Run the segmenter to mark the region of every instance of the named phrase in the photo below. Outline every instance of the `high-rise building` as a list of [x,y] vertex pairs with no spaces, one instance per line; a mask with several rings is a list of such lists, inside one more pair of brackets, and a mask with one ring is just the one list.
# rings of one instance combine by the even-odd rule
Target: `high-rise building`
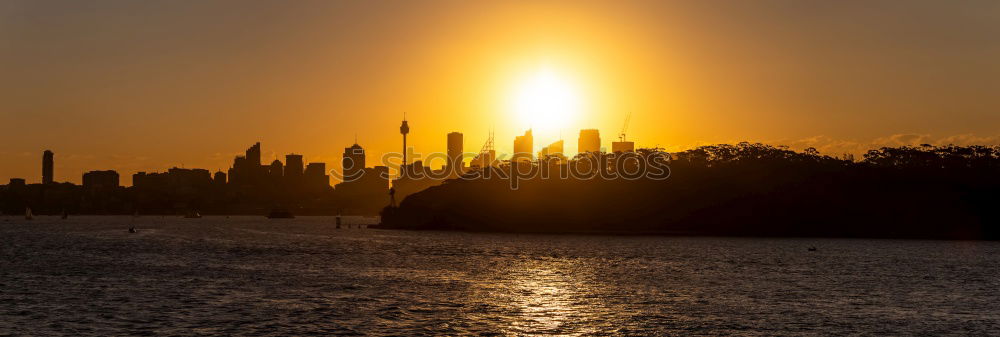
[[42,184],[49,184],[53,183],[54,179],[54,153],[48,149],[43,152],[42,169]]
[[366,159],[364,149],[356,143],[349,147],[345,148],[342,160],[342,171],[345,182],[358,179],[362,173],[365,166]]
[[283,164],[279,160],[275,159],[270,165],[268,170],[268,174],[272,181],[280,181],[283,175],[284,169]]
[[533,141],[532,130],[528,129],[524,135],[515,137],[514,144],[514,153],[511,159],[511,162],[531,161],[533,157]]
[[284,176],[288,181],[292,182],[296,181],[301,178],[304,170],[304,164],[302,155],[296,154],[289,154],[285,156],[286,158],[284,172]]
[[304,178],[306,185],[312,188],[329,188],[329,175],[326,174],[326,164],[321,162],[314,162],[307,165],[304,172]]
[[232,168],[229,170],[228,179],[230,184],[245,185],[252,185],[257,184],[262,181],[267,174],[267,169],[261,165],[261,144],[258,142],[245,151],[245,155],[235,157]]
[[[232,167],[228,171],[228,179],[229,183],[234,184],[242,184],[247,182],[248,177],[245,176],[247,167],[246,162],[246,157],[241,155],[237,155],[234,159]],[[138,185],[133,182],[134,187]]]
[[601,152],[601,144],[599,130],[595,129],[581,129],[580,132],[578,142],[578,153],[595,152]]
[[252,146],[246,150],[245,157],[249,165],[257,167],[257,166],[261,166],[261,145],[259,141]]
[[447,148],[448,166],[452,174],[460,174],[464,171],[463,151],[464,143],[463,134],[459,132],[452,132],[447,134]]

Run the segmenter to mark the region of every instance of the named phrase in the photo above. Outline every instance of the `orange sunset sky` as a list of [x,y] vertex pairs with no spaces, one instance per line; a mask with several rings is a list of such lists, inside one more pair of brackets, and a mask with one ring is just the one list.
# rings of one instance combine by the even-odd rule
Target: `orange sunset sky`
[[402,149],[398,127],[404,110],[411,124],[409,143],[417,153],[445,150],[446,132],[463,131],[466,151],[477,152],[494,127],[498,152],[511,152],[513,137],[533,127],[536,149],[563,136],[568,154],[575,153],[579,128],[599,128],[606,148],[616,136],[627,113],[633,113],[627,137],[639,146],[680,150],[709,143],[757,141],[803,148],[811,145],[828,154],[859,153],[869,147],[923,143],[998,144],[1000,136],[1000,1],[225,1],[0,1],[0,180],[19,176],[38,183],[43,149],[56,152],[56,181],[80,182],[84,170],[117,169],[128,186],[135,171],[161,171],[173,166],[226,170],[236,155],[255,142],[262,141],[266,163],[293,151],[333,167],[356,136],[368,152],[369,165],[378,164],[378,154]]

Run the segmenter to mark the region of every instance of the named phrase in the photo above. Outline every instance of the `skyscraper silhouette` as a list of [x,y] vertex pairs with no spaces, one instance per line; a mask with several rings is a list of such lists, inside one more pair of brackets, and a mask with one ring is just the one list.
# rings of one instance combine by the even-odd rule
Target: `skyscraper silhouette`
[[245,151],[245,155],[235,157],[232,168],[229,171],[228,178],[230,183],[241,185],[252,185],[260,183],[267,174],[267,170],[260,164],[261,156],[261,143],[257,142]]
[[514,144],[514,153],[512,157],[511,162],[531,161],[533,157],[533,139],[532,130],[528,129],[524,135],[515,137]]
[[276,182],[280,181],[283,175],[283,169],[284,169],[283,165],[279,160],[275,159],[270,165],[268,173],[272,181]]
[[448,168],[451,175],[461,174],[464,169],[464,163],[462,158],[464,143],[463,134],[459,132],[452,132],[447,134],[447,146]]
[[303,174],[304,168],[304,164],[302,155],[294,154],[295,153],[286,155],[286,158],[284,171],[284,175],[287,181],[294,182],[300,179]]
[[246,155],[245,157],[248,162],[248,164],[254,167],[258,167],[261,166],[261,144],[262,143],[258,142],[246,150]]
[[304,174],[305,185],[311,189],[329,188],[329,175],[326,174],[326,163],[320,162],[312,162],[307,165]]
[[350,147],[345,148],[342,160],[342,173],[344,174],[344,182],[353,181],[359,178],[365,166],[366,159],[364,149],[359,144],[355,143]]
[[54,153],[48,149],[43,152],[42,169],[42,184],[49,184],[53,183],[54,165]]
[[580,132],[578,142],[578,153],[593,152],[597,152],[601,151],[601,144],[599,130],[595,129],[581,129]]

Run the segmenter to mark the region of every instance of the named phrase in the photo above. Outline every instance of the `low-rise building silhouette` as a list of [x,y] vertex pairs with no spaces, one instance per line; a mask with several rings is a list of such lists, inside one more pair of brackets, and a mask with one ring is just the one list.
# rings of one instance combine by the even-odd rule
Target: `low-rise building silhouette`
[[227,177],[226,173],[225,173],[220,170],[215,173],[213,177],[213,184],[217,185],[218,186],[225,186],[227,182]]
[[87,190],[102,189],[115,189],[119,187],[119,174],[113,170],[105,170],[103,171],[90,171],[83,174],[82,181],[83,188]]
[[617,142],[612,142],[612,153],[625,152],[635,152],[634,142],[630,141],[619,141]]
[[7,187],[10,188],[23,188],[26,184],[26,180],[22,178],[10,178]]
[[564,154],[564,140],[558,140],[543,148],[539,153],[539,159],[554,159],[565,160],[566,158]]

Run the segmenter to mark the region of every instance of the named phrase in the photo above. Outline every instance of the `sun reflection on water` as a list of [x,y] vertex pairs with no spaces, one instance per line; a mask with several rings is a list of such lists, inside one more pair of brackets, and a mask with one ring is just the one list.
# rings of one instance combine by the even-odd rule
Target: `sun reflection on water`
[[600,296],[593,292],[594,288],[587,280],[580,279],[579,274],[570,268],[565,261],[532,261],[524,264],[518,269],[511,270],[509,289],[509,309],[516,319],[510,321],[510,332],[515,334],[580,335],[595,332],[594,327],[587,327],[588,322],[594,322],[597,315],[605,314]]

